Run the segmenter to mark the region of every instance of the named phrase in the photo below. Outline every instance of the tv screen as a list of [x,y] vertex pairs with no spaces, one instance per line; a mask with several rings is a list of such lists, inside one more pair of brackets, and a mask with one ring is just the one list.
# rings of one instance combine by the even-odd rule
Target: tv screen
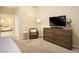
[[50,26],[66,26],[66,16],[65,15],[63,16],[51,17],[49,18]]

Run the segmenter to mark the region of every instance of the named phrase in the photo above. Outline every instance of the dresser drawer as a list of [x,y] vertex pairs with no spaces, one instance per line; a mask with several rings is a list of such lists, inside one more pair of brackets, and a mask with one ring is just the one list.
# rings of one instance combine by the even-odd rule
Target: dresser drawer
[[67,30],[65,29],[53,28],[44,28],[43,32],[43,36],[44,40],[48,41],[55,44],[63,47],[68,49],[72,49],[72,30],[68,30],[67,28]]
[[53,29],[53,34],[56,35],[56,34],[59,35],[70,36],[72,36],[72,31],[68,30],[60,29]]
[[51,36],[52,38],[53,34],[53,29],[51,32],[51,29],[47,29],[49,30],[46,29],[44,31],[43,29],[43,34],[49,36],[50,37]]
[[44,37],[43,37],[43,39],[49,42],[54,43],[55,39],[54,41],[54,38]]
[[54,36],[55,39],[59,39],[61,41],[70,42],[68,43],[72,42],[72,36],[69,36],[59,35],[58,34]]
[[72,42],[69,42],[58,39],[55,39],[54,43],[57,45],[61,46],[65,48],[72,49]]

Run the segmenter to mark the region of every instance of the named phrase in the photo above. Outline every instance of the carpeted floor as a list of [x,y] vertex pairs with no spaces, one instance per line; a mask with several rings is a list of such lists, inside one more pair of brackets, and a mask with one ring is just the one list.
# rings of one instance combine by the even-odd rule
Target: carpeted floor
[[40,38],[38,39],[31,39],[33,40],[29,39],[25,40],[20,39],[16,39],[14,40],[18,46],[20,48],[21,52],[26,53],[61,53],[59,52],[64,53],[73,52],[73,51],[66,49],[56,45],[43,40],[44,39]]

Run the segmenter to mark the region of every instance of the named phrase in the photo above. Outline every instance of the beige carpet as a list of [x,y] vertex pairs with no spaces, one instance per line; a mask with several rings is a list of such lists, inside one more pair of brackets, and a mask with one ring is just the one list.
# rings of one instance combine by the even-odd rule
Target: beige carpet
[[25,40],[20,39],[16,39],[14,40],[19,47],[21,51],[21,52],[26,53],[60,53],[58,52],[65,53],[72,52],[72,51],[64,48],[56,45],[48,42],[44,40],[41,38],[37,39],[31,39],[33,40],[29,39]]

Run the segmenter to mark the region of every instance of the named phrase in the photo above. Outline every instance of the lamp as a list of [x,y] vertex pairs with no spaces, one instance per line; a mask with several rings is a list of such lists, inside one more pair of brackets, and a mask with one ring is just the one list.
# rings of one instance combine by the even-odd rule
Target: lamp
[[39,31],[39,35],[40,33],[39,37],[40,37],[41,33],[41,19],[36,19],[36,21],[39,26],[38,25]]
[[39,19],[35,20],[38,22],[36,23],[41,23],[41,20]]

